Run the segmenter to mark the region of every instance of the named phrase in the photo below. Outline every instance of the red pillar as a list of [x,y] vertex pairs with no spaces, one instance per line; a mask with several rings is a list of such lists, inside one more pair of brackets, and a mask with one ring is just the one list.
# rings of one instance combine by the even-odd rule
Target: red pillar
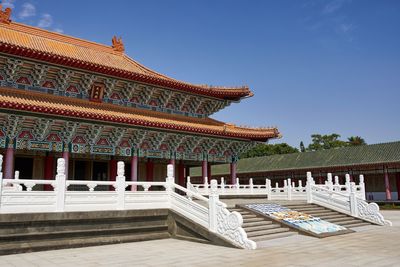
[[400,200],[400,172],[397,172],[396,175],[396,180],[397,190],[398,198],[396,199]]
[[386,196],[386,200],[392,200],[390,186],[389,176],[388,171],[386,167],[384,167],[384,174],[385,188]]
[[[138,156],[135,155],[131,157],[131,181],[134,182],[138,181]],[[131,191],[135,191],[137,190],[137,186],[131,186]]]
[[146,164],[146,181],[150,182],[153,181],[154,167],[154,162],[152,162],[149,158]]
[[237,172],[237,162],[235,161],[230,163],[230,172],[231,180],[231,184],[236,184]]
[[206,160],[203,160],[202,165],[202,182],[205,183],[206,183],[206,178],[208,173],[207,169],[208,165]]
[[5,157],[5,161],[4,174],[3,178],[6,179],[13,179],[14,177],[14,157],[15,151],[13,147],[8,147],[6,150]]
[[208,183],[212,182],[211,181],[212,175],[211,167],[211,163],[208,163],[207,166],[207,171]]
[[68,172],[69,170],[69,161],[70,155],[69,151],[64,151],[62,155],[63,159],[64,157],[65,163],[65,174],[67,181],[69,178]]
[[181,161],[178,165],[178,184],[184,187],[186,187],[185,184],[185,167],[183,162]]
[[116,180],[117,172],[117,160],[113,158],[111,158],[109,162],[109,181],[114,181]]
[[[54,156],[50,155],[46,155],[45,159],[44,170],[44,179],[47,180],[53,180],[55,179],[54,174]],[[54,188],[50,185],[44,185],[44,190],[47,191],[52,191],[53,189]]]

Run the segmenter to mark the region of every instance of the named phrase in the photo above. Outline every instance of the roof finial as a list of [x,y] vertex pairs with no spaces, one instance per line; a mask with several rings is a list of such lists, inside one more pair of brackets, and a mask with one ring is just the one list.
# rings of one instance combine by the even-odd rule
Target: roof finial
[[112,41],[112,46],[114,50],[119,52],[123,52],[125,51],[123,42],[122,41],[122,37],[117,38],[116,36],[113,36]]
[[9,24],[11,21],[10,17],[11,15],[11,10],[12,12],[11,8],[7,7],[3,12],[2,6],[0,3],[0,23],[4,23]]

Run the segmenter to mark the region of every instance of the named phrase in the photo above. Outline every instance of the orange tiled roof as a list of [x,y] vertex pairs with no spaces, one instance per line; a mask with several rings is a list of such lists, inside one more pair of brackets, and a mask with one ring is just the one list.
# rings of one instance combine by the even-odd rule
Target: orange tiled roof
[[208,118],[199,118],[187,117],[159,112],[118,106],[110,104],[91,102],[80,99],[50,95],[34,92],[0,87],[0,109],[28,111],[32,113],[50,114],[56,116],[80,118],[90,120],[103,121],[155,128],[162,128],[168,130],[174,130],[182,132],[189,132],[201,134],[258,141],[266,141],[269,139],[279,137],[279,131],[275,128],[249,128],[236,126]]
[[248,87],[216,87],[192,84],[176,80],[149,69],[135,61],[113,46],[108,46],[49,31],[14,22],[5,23],[0,21],[0,52],[31,58],[67,66],[74,67],[142,82],[191,92],[225,99],[238,100],[244,97],[252,96],[253,94]]

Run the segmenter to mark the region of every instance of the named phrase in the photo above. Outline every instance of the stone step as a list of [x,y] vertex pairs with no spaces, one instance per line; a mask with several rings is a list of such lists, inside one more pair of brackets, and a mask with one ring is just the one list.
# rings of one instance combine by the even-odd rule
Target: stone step
[[70,230],[70,229],[62,231],[42,232],[19,233],[15,234],[0,235],[0,244],[7,242],[23,241],[38,240],[45,240],[64,238],[78,238],[94,236],[101,236],[106,237],[116,235],[129,234],[138,233],[145,234],[149,232],[157,232],[168,231],[168,225],[155,226],[147,225],[149,226],[134,227],[120,228],[102,229],[80,230]]
[[[253,241],[257,243],[258,246],[258,243],[259,242],[280,238],[296,235],[298,234],[296,232],[288,231],[287,232],[283,232],[279,233],[266,235],[262,236],[258,236],[251,239]],[[259,246],[259,247],[263,247],[261,246]]]
[[254,218],[258,216],[255,214],[250,214],[252,213],[248,214],[242,214],[241,212],[241,214],[244,220],[245,219]]
[[246,233],[257,231],[267,230],[272,229],[280,228],[281,226],[278,224],[269,224],[267,225],[263,225],[247,227],[244,226],[243,229],[244,229]]
[[253,237],[262,236],[266,235],[279,233],[284,232],[290,231],[289,230],[289,228],[279,227],[280,228],[268,229],[270,230],[255,231],[247,233],[248,239],[249,237],[252,241],[253,239]]
[[66,238],[45,240],[39,240],[25,241],[25,240],[8,243],[0,244],[0,255],[4,255],[11,254],[38,251],[59,249],[66,248],[81,247],[102,245],[118,243],[129,242],[143,241],[147,240],[164,239],[170,237],[169,233],[165,231],[159,232],[153,232],[144,234],[142,233],[135,233],[119,235],[103,236],[94,236],[79,238]]
[[329,221],[330,219],[341,218],[346,217],[350,217],[344,214],[332,214],[334,215],[329,215],[319,216],[321,219]]
[[272,223],[272,221],[264,220],[259,220],[261,221],[251,222],[244,222],[242,226],[246,228],[247,227],[251,227],[265,225],[271,225]]
[[314,217],[324,216],[331,215],[336,215],[341,214],[341,213],[334,211],[326,210],[328,211],[322,212],[310,212],[306,214],[313,216]]
[[351,228],[349,229],[353,228],[365,226],[368,226],[373,225],[371,223],[363,221],[359,220],[361,221],[352,224],[348,224],[347,223],[346,228]]
[[314,208],[309,208],[291,209],[299,212],[307,213],[307,214],[311,212],[324,212],[328,211],[327,209],[319,207],[314,207],[316,208],[312,207]]
[[[6,225],[0,226],[0,235],[13,234],[31,233],[38,232],[57,232],[62,231],[66,229],[73,231],[85,230],[102,229],[105,231],[109,229],[118,228],[125,228],[146,226],[149,225],[149,221],[135,219],[137,220],[127,218],[126,220],[120,221],[117,220],[113,221],[103,220],[99,220],[95,222],[88,220],[64,221],[37,221],[29,223],[23,224],[17,224],[13,223]],[[165,225],[166,219],[161,220],[151,220],[151,225]]]
[[336,224],[344,224],[349,222],[360,221],[359,219],[351,217],[345,216],[341,218],[336,218],[328,220],[330,222]]
[[259,217],[254,217],[250,218],[244,218],[243,221],[244,223],[255,222],[263,221],[266,219]]

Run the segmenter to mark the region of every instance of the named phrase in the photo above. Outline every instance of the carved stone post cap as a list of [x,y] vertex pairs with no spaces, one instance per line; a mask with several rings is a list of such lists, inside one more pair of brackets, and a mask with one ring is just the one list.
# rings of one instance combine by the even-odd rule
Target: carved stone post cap
[[360,183],[364,183],[364,175],[361,174],[359,177],[359,181]]
[[174,169],[173,164],[168,164],[167,167],[167,177],[172,178],[174,177]]
[[120,176],[124,176],[125,174],[125,165],[123,161],[119,161],[117,164],[117,175]]
[[339,184],[339,177],[337,176],[335,176],[335,184]]
[[312,173],[311,172],[307,172],[307,180],[310,179],[312,179]]
[[19,171],[15,171],[14,179],[17,179],[15,180],[19,179],[19,176],[20,172]]
[[58,175],[62,175],[65,174],[65,159],[63,158],[58,158],[57,163],[57,173]]
[[345,178],[346,182],[350,182],[350,175],[349,174],[345,174]]
[[216,179],[212,179],[210,183],[210,186],[211,194],[217,194],[218,187],[218,183]]
[[328,182],[332,182],[332,173],[328,173],[327,176],[327,178]]

